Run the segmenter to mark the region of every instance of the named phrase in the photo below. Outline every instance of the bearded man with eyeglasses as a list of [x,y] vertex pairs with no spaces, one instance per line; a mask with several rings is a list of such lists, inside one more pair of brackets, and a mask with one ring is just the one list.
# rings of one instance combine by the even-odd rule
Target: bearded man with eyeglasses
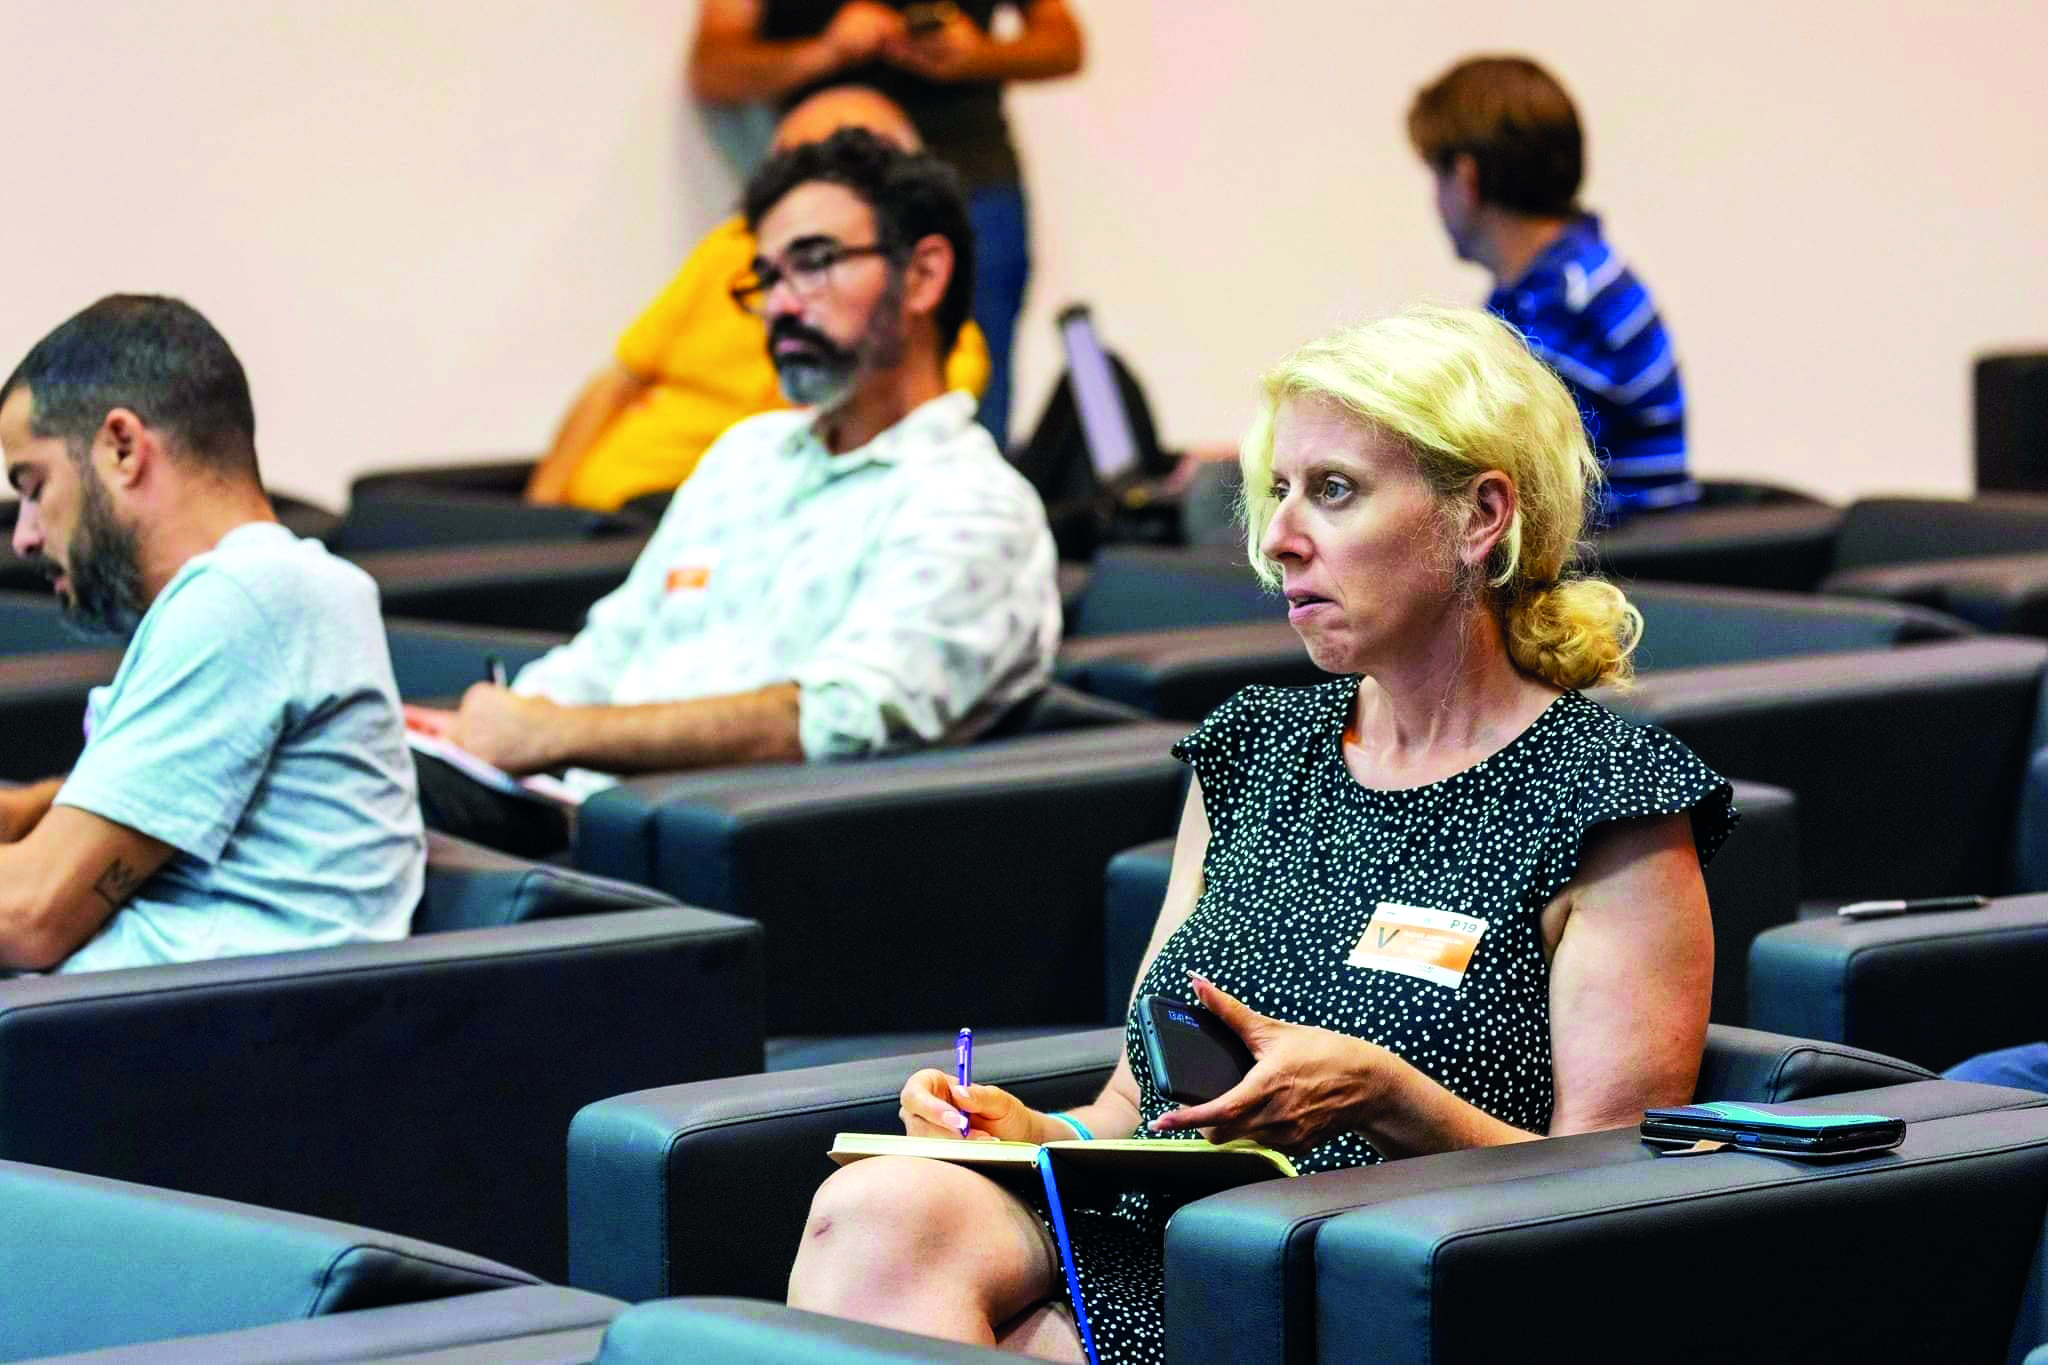
[[[856,128],[775,156],[748,185],[744,209],[758,254],[730,289],[736,306],[761,316],[779,383],[796,410],[756,415],[727,430],[679,492],[624,586],[594,606],[582,632],[524,669],[510,687],[479,683],[452,713],[412,708],[411,721],[514,775],[565,769],[573,786],[598,786],[614,774],[871,755],[970,739],[1048,683],[1061,622],[1054,548],[1039,499],[976,422],[973,395],[946,387],[943,363],[970,311],[974,242],[958,177],[942,163]],[[423,756],[422,799],[429,824],[532,856],[566,841],[567,826]]]

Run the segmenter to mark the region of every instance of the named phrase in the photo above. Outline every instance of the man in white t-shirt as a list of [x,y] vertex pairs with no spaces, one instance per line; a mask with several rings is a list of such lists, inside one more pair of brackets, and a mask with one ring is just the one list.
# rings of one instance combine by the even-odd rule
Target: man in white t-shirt
[[259,479],[247,378],[222,336],[188,304],[156,296],[109,296],[77,315],[39,343],[0,389],[0,452],[21,502],[13,549],[48,572],[67,611],[82,627],[128,640],[116,677],[89,699],[86,748],[69,777],[0,791],[0,971],[98,970],[403,937],[422,889],[425,838],[374,584],[364,573],[278,525]]

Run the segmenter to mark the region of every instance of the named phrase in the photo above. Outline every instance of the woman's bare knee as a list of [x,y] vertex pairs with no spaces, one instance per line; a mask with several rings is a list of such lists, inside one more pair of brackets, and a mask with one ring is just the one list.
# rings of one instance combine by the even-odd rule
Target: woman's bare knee
[[1048,1292],[1050,1278],[1041,1229],[1027,1207],[976,1172],[946,1163],[910,1158],[875,1157],[849,1164],[830,1177],[815,1195],[789,1284],[789,1302],[795,1306],[967,1339],[992,1340],[992,1326]]

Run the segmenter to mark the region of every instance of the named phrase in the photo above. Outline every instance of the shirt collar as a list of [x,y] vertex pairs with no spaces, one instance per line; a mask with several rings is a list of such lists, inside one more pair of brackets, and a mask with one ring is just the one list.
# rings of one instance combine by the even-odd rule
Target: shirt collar
[[1560,234],[1532,261],[1517,280],[1496,290],[1496,297],[1537,288],[1547,279],[1561,278],[1565,265],[1585,255],[1589,249],[1601,241],[1600,222],[1596,214],[1583,213],[1567,224]]
[[834,455],[826,449],[816,430],[816,417],[801,423],[791,433],[783,447],[785,454],[818,458],[827,461],[834,472],[843,472],[871,462],[894,464],[945,443],[966,429],[974,419],[977,400],[966,390],[953,390],[922,403],[862,446]]

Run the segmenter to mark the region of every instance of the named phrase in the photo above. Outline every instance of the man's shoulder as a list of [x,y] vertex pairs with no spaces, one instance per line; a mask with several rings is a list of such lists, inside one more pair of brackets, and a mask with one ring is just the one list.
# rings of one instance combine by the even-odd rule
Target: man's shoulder
[[378,596],[374,581],[359,567],[330,553],[320,543],[298,537],[280,527],[265,527],[257,534],[249,534],[255,527],[241,527],[210,550],[188,561],[165,591],[164,615],[202,614],[212,616],[254,613],[274,628],[284,621],[311,615],[330,618],[338,613],[378,613]]

